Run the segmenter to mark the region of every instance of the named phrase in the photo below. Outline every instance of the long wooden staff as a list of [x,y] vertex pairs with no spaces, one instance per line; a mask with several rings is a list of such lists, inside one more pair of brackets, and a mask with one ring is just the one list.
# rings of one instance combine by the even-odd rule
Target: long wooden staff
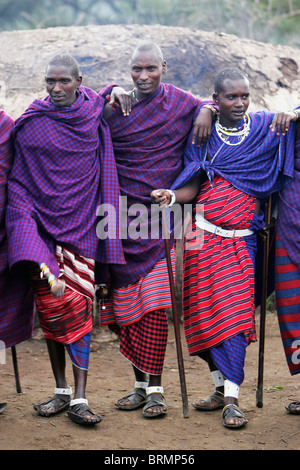
[[270,242],[269,244],[270,236],[271,205],[272,200],[270,195],[265,207],[265,221],[266,226],[262,235],[263,247],[262,279],[262,288],[260,312],[260,323],[259,346],[258,371],[258,377],[256,395],[256,406],[260,408],[263,407],[263,385],[264,363],[265,334],[266,306],[267,300],[268,278],[268,268],[269,260]]
[[176,298],[173,272],[171,262],[170,250],[169,237],[169,232],[167,228],[167,223],[166,219],[165,208],[162,208],[162,221],[166,256],[167,262],[172,304],[173,320],[177,352],[177,357],[181,390],[183,410],[183,417],[188,419],[189,415],[186,384],[184,366],[182,350],[180,332],[179,318]]

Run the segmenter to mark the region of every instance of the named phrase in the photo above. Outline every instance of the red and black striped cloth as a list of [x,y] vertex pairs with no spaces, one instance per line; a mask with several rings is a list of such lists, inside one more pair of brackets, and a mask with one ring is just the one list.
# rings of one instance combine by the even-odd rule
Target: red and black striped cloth
[[57,246],[56,255],[58,263],[60,267],[60,279],[65,281],[65,291],[63,297],[55,297],[51,294],[48,282],[46,278],[41,278],[38,266],[32,266],[31,271],[31,279],[34,292],[37,311],[41,325],[45,338],[64,344],[68,351],[73,364],[82,369],[88,369],[90,348],[90,344],[92,325],[92,304],[94,296],[94,261],[80,256],[60,246]]
[[73,343],[92,330],[92,305],[94,294],[94,262],[90,260],[77,255],[66,249],[59,246],[57,248],[57,261],[60,267],[60,274],[59,279],[65,281],[66,288],[63,297],[55,297],[51,294],[48,282],[46,278],[41,278],[38,266],[32,271],[31,276],[34,291],[37,310],[43,331],[46,338],[65,344],[69,344]]
[[[227,340],[242,333],[247,337],[248,341],[255,341],[256,337],[254,319],[254,267],[244,237],[225,238],[200,229],[194,225],[193,232],[188,233],[185,239],[183,262],[183,311],[184,327],[189,353],[195,355],[220,345]],[[212,185],[207,181],[202,187],[196,202],[196,210],[204,211],[203,216],[212,223],[227,229],[245,229],[250,227],[255,212],[255,199],[239,191],[221,177],[216,176]]]
[[[146,373],[156,375],[162,375],[168,332],[168,322],[165,308],[171,308],[172,303],[166,258],[158,261],[150,273],[143,277],[137,283],[124,287],[112,290],[112,297],[105,301],[105,309],[99,309],[100,325],[109,324],[110,328],[120,334],[120,352],[136,367]],[[175,252],[174,247],[171,251],[171,263],[174,276],[175,272]]]
[[287,363],[291,376],[300,372],[300,269],[292,261],[277,234],[276,239],[275,264],[275,281],[276,303],[277,312],[281,336]]

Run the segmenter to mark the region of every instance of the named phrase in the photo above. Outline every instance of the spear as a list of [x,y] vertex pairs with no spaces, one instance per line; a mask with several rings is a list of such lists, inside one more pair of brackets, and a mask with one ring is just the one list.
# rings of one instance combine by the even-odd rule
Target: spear
[[262,274],[262,290],[260,312],[260,323],[259,346],[258,371],[258,377],[256,395],[256,406],[262,409],[263,405],[263,384],[264,362],[265,333],[266,307],[267,298],[268,280],[269,245],[270,231],[271,209],[271,194],[265,206],[265,227],[263,235],[262,233],[263,251]]
[[177,353],[177,357],[181,390],[183,410],[183,417],[188,419],[189,415],[187,395],[185,375],[183,358],[181,342],[180,331],[179,319],[176,296],[175,291],[174,279],[171,261],[170,251],[169,236],[169,232],[167,228],[167,224],[165,210],[164,206],[162,209],[162,222],[164,234],[164,239],[166,256],[168,271],[172,303],[173,320],[175,336]]

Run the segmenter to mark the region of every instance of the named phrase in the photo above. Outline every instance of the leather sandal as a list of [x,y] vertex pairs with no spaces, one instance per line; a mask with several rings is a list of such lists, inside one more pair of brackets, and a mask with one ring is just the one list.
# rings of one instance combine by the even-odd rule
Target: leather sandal
[[[145,389],[136,387],[134,390],[127,395],[117,401],[116,405],[119,409],[124,410],[134,410],[139,408],[145,405],[146,401],[146,393]],[[122,403],[121,402],[121,401],[126,400],[130,403],[127,405]]]
[[[40,416],[49,417],[53,416],[63,411],[68,408],[71,400],[70,396],[72,395],[72,387],[68,387],[64,389],[62,388],[55,388],[54,391],[55,395],[48,400],[44,402],[39,404],[33,405],[33,408],[37,411]],[[57,408],[53,411],[42,410],[42,407],[51,403],[55,406],[57,403]]]
[[[238,407],[237,405],[233,404],[229,404],[224,407],[222,414],[223,421],[223,425],[228,428],[234,429],[241,428],[247,424],[248,422],[244,415]],[[233,418],[243,418],[243,420],[241,423],[229,424],[228,421]]]
[[[146,418],[154,418],[161,417],[167,414],[168,411],[166,402],[165,398],[163,394],[163,389],[162,387],[158,387],[159,391],[158,390],[147,394],[146,404],[143,409],[143,416]],[[160,411],[156,412],[153,412],[147,411],[151,408],[156,407],[160,407]]]
[[300,402],[292,402],[287,406],[285,407],[287,411],[291,414],[300,414]]
[[[67,412],[68,417],[74,422],[78,424],[87,425],[93,425],[98,423],[102,421],[102,417],[101,417],[96,414],[89,408],[88,404],[88,400],[82,398],[78,398],[80,399],[75,399],[71,401],[69,408]],[[88,418],[82,415],[87,412],[93,418]]]
[[[192,403],[192,406],[196,409],[200,411],[212,411],[223,408],[224,406],[224,394],[216,390],[213,394],[208,397],[204,399],[202,399],[197,402]],[[211,402],[215,402],[214,406]],[[202,403],[203,405],[199,404]]]

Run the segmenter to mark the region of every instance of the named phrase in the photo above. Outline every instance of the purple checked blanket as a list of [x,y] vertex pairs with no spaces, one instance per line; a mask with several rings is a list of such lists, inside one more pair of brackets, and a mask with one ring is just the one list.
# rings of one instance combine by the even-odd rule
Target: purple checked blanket
[[7,181],[11,168],[13,157],[11,142],[11,133],[13,126],[13,119],[2,110],[0,110],[0,335],[1,349],[10,347],[30,338],[33,330],[33,299],[32,292],[25,279],[20,278],[10,273],[8,263],[8,252],[5,222],[5,218],[7,202]]
[[[123,210],[127,210],[127,214],[122,213],[122,219],[121,224],[123,229],[122,238],[126,262],[125,266],[119,266],[111,270],[112,280],[115,287],[121,287],[134,283],[151,271],[157,261],[165,256],[164,240],[155,238],[159,235],[153,232],[151,226],[151,205],[150,192],[156,188],[169,188],[182,170],[182,157],[186,141],[190,132],[197,107],[202,102],[190,94],[169,84],[162,83],[154,94],[135,103],[129,116],[124,117],[120,109],[115,110],[107,119],[112,138],[122,198]],[[137,217],[139,217],[141,235],[139,239],[133,229],[137,223]],[[111,87],[102,90],[102,95],[109,94]]]
[[45,100],[35,100],[16,122],[14,130],[15,162],[8,183],[7,227],[9,244],[9,263],[11,267],[23,260],[46,263],[56,277],[59,272],[54,253],[54,245],[58,243],[78,254],[101,263],[123,263],[124,259],[120,237],[102,240],[97,237],[97,210],[100,204],[111,204],[118,208],[119,189],[111,139],[109,129],[102,117],[104,98],[86,87],[81,87],[78,97],[71,106],[61,108],[54,106],[48,96]]
[[280,240],[292,261],[300,270],[300,121],[298,120],[295,127],[296,131],[294,161],[294,168],[295,172],[293,181],[282,189],[279,194],[277,230]]

